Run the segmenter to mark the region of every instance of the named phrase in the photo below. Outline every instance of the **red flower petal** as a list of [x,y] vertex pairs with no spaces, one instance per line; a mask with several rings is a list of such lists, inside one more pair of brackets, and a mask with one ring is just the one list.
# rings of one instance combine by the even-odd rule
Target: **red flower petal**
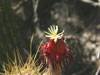
[[[71,55],[69,46],[64,43],[64,38],[60,38],[62,39],[57,39],[57,42],[55,43],[54,39],[50,39],[49,43],[47,44],[43,44],[45,45],[41,46],[40,50],[42,50],[42,60],[44,64],[48,67],[48,66],[51,62],[53,68],[56,68],[60,63],[61,62],[62,62],[64,66],[66,64],[65,61],[66,63],[66,58],[70,61],[74,60],[73,59],[73,57]],[[47,62],[46,63],[46,61],[47,61]]]

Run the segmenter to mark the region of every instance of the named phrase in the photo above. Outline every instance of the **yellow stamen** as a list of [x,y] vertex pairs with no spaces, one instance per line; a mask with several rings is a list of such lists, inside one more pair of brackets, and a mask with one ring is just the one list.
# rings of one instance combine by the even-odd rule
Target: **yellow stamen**
[[58,32],[58,26],[52,25],[54,26],[52,26],[49,28],[48,29],[49,32],[44,31],[46,32],[45,33],[46,35],[44,36],[51,38],[49,39],[54,39],[55,43],[57,40],[57,38],[59,38],[63,36],[64,31],[60,32],[62,33],[57,34]]

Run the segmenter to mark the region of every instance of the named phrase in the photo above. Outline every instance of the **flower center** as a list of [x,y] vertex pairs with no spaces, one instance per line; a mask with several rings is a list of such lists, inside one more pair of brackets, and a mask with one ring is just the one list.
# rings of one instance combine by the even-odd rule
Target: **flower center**
[[57,34],[58,32],[58,26],[53,25],[53,27],[52,25],[49,29],[48,27],[49,32],[46,32],[45,30],[46,36],[47,37],[51,38],[49,39],[54,39],[55,43],[56,42],[58,37],[62,37],[64,32],[63,30],[61,33]]

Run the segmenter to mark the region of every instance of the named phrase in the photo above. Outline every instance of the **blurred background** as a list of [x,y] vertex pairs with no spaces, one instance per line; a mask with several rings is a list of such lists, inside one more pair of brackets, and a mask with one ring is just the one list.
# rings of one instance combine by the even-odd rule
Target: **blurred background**
[[100,49],[100,4],[99,0],[0,0],[0,67],[1,69],[1,65],[4,61],[8,61],[6,59],[7,52],[9,56],[13,58],[13,53],[16,49],[17,48],[19,49],[24,59],[26,59],[24,52],[23,53],[24,49],[29,50],[30,45],[30,41],[32,34],[34,35],[33,46],[33,54],[35,53],[40,42],[43,40],[47,42],[46,39],[42,39],[44,38],[44,31],[47,31],[47,28],[52,25],[58,25],[59,27],[59,31],[65,30],[64,31],[66,32],[64,34],[66,38],[66,43],[70,45],[71,45],[74,50],[73,53],[74,61],[71,65],[69,62],[67,67],[63,69],[62,75],[99,75],[100,65],[100,55],[99,57]]

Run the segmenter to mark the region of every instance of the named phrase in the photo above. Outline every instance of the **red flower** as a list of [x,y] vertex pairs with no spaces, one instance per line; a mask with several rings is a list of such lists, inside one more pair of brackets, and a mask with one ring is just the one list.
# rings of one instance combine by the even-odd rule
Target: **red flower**
[[[56,66],[59,66],[61,62],[64,66],[66,65],[66,61],[69,59],[71,62],[73,59],[71,55],[71,51],[70,53],[71,48],[67,45],[64,43],[64,37],[63,39],[61,35],[60,39],[58,36],[57,38],[57,33],[55,38],[52,38],[51,36],[49,43],[47,44],[42,45],[40,49],[42,52],[41,54],[43,63],[48,67],[49,64],[51,64],[54,69],[58,67]],[[53,31],[54,31],[58,28],[54,28],[54,29],[50,35],[48,36],[52,35],[53,37],[52,33],[53,35]],[[55,39],[56,37],[56,41]]]

